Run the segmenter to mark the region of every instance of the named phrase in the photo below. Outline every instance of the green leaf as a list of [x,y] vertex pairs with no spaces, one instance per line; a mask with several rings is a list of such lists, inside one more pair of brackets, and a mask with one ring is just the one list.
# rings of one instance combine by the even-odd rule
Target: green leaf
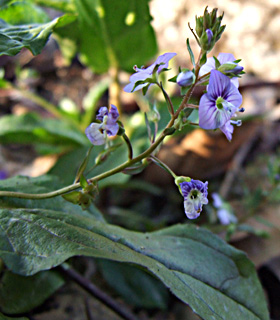
[[[92,216],[99,220],[104,221],[102,214],[100,212],[95,206],[91,205],[90,209],[90,213],[85,212],[87,211],[82,210],[80,206],[70,203],[62,198],[60,196],[48,199],[36,200],[29,200],[17,198],[5,197],[0,197],[0,207],[3,208],[19,207],[22,208],[39,208],[46,209],[63,211],[72,213],[76,215],[88,216]],[[12,191],[34,193],[44,193],[56,190],[63,187],[61,179],[55,176],[48,175],[44,175],[39,177],[33,178],[21,176],[18,176],[3,180],[0,181],[0,191]]]
[[83,145],[90,145],[84,133],[80,132],[77,128],[61,120],[48,118],[43,119],[34,113],[28,113],[20,116],[14,115],[8,115],[0,118],[0,143],[6,144],[11,143],[22,143],[27,144],[31,143],[36,144],[43,143],[57,146],[76,147]]
[[199,64],[200,62],[200,66],[204,65],[207,61],[207,52],[204,52],[201,58]]
[[58,273],[54,271],[46,271],[40,272],[33,276],[28,277],[15,274],[8,271],[4,273],[1,279],[0,294],[0,307],[3,312],[10,314],[18,314],[27,312],[40,305],[58,289],[64,284],[64,281]]
[[18,318],[13,317],[9,317],[4,315],[0,312],[0,320],[28,320],[28,318],[24,317],[19,317],[21,318],[16,317]]
[[50,19],[46,12],[37,6],[31,3],[26,1],[21,1],[23,2],[15,2],[8,6],[2,7],[0,11],[0,19],[2,19],[7,23],[14,25],[26,24],[35,23],[47,23]]
[[79,37],[81,58],[82,62],[93,69],[95,72],[102,73],[107,72],[110,67],[117,67],[126,70],[132,71],[132,67],[136,64],[140,66],[144,64],[156,54],[157,48],[154,31],[150,24],[151,18],[148,5],[149,0],[144,0],[140,1],[136,0],[124,1],[100,0],[75,0],[78,16],[80,33]]
[[190,38],[187,38],[186,43],[187,43],[187,47],[191,60],[192,63],[195,68],[196,63],[195,65],[195,62],[194,55],[190,46],[189,39]]
[[49,37],[56,27],[58,28],[72,22],[77,18],[73,15],[65,15],[50,21],[52,22],[41,24],[35,24],[21,25],[15,26],[8,24],[2,20],[0,20],[0,55],[15,55],[20,52],[21,49],[25,47],[31,51],[33,55],[39,54],[47,42]]
[[144,308],[155,308],[166,309],[168,300],[168,292],[161,282],[160,282],[149,274],[140,269],[130,265],[107,260],[99,260],[98,264],[104,277],[108,284],[130,304],[137,307]]
[[[82,162],[78,169],[74,182],[77,182],[81,179],[85,180],[85,177],[83,175],[86,168],[88,164],[89,160],[90,154],[93,148],[93,144],[88,150],[85,157]],[[85,187],[84,185],[83,187]],[[82,180],[81,181],[82,183]]]
[[[81,162],[89,148],[85,147],[77,149],[66,154],[59,159],[55,165],[49,172],[50,174],[58,176],[64,183],[65,185],[69,184],[73,182],[76,176],[77,171],[81,164]],[[95,167],[86,177],[87,179],[91,177],[96,176],[114,168],[119,165],[127,161],[127,148],[124,144],[114,150],[114,149],[108,154],[105,160],[101,162],[101,164]],[[99,189],[113,184],[117,184],[126,182],[129,178],[129,176],[122,173],[118,173],[98,182]],[[95,164],[95,160],[98,155],[104,150],[104,146],[94,146],[92,151],[88,160],[88,167],[85,173]],[[67,165],[71,162],[71,166]]]
[[238,319],[255,320],[269,320],[268,313],[263,292],[257,277],[253,263],[249,261],[244,253],[232,247],[218,237],[208,231],[193,225],[177,225],[157,232],[143,233],[128,231],[119,227],[100,222],[95,219],[79,216],[68,213],[37,209],[16,209],[12,210],[2,209],[0,213],[0,251],[1,257],[9,269],[16,273],[28,275],[57,266],[70,257],[77,255],[82,255],[135,264],[149,271],[159,279],[180,299],[189,305],[199,315],[204,319],[219,319],[234,320]]

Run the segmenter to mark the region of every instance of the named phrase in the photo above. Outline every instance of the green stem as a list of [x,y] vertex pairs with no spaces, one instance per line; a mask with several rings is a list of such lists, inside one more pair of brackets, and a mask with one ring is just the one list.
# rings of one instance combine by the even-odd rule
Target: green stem
[[128,148],[128,157],[130,161],[133,157],[133,151],[131,143],[127,135],[124,133],[122,136],[122,137],[126,143],[126,144]]
[[[145,151],[136,157],[125,162],[117,167],[99,175],[88,180],[91,182],[97,182],[115,174],[121,172],[126,168],[131,166],[136,163],[150,156],[155,149],[163,142],[164,138],[168,135],[168,131],[174,124],[174,123],[182,109],[184,109],[186,104],[187,104],[198,81],[196,80],[187,93],[181,103],[179,107],[169,122],[166,127],[152,145]],[[34,194],[24,193],[9,191],[0,191],[0,197],[6,196],[7,197],[11,197],[29,199],[45,199],[55,197],[61,195],[79,188],[80,186],[80,181],[71,185],[52,192],[39,194]],[[197,79],[200,67],[199,63],[201,56],[202,52],[200,52],[196,66],[195,74]]]
[[149,158],[156,164],[168,172],[168,173],[172,175],[175,180],[177,177],[177,175],[164,163],[158,158],[152,155]]

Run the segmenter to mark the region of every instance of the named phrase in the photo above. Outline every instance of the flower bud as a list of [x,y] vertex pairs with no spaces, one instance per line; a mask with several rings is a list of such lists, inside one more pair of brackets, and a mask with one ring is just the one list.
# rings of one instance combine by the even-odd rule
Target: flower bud
[[237,63],[231,62],[227,62],[219,66],[217,70],[223,73],[233,73],[237,75],[238,74],[243,70],[243,67],[238,65]]
[[203,30],[203,17],[197,17],[196,15],[196,28],[195,26],[196,33],[198,36],[199,38],[202,34]]
[[178,85],[182,87],[186,87],[191,85],[193,84],[195,80],[195,76],[192,71],[191,71],[187,69],[184,70],[178,74],[176,81]]
[[215,44],[220,38],[225,28],[225,26],[221,26],[222,18],[223,20],[223,15],[219,16],[217,16],[217,8],[215,8],[210,12],[209,13],[207,8],[206,6],[203,16],[199,17],[196,17],[196,28],[195,26],[196,33],[198,37],[197,41],[198,41],[201,48],[206,52],[211,50]]
[[200,39],[200,44],[201,48],[205,50],[206,51],[210,51],[213,47],[215,43],[214,39],[213,38],[213,33],[211,29],[208,29],[204,31]]

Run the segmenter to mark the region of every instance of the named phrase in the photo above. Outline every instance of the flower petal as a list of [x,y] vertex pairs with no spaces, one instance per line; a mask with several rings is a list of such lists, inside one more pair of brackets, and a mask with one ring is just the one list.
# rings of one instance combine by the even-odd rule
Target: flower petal
[[101,145],[105,143],[106,137],[105,139],[105,134],[100,132],[100,129],[101,125],[97,123],[92,123],[86,128],[85,133],[87,137],[93,145]]
[[137,91],[151,84],[151,82],[146,83],[142,83],[138,85],[135,84],[139,81],[145,81],[149,79],[152,79],[154,71],[154,70],[158,65],[157,73],[160,73],[163,69],[167,69],[169,60],[174,57],[177,53],[166,53],[164,54],[159,56],[154,63],[145,69],[146,68],[140,68],[136,67],[134,68],[136,72],[132,76],[131,74],[130,79],[129,78],[130,83],[124,87],[124,91],[129,93],[132,92]]
[[165,53],[161,55],[160,55],[157,59],[154,64],[155,66],[160,65],[157,71],[159,74],[163,69],[167,69],[168,68],[169,60],[170,60],[176,55],[178,55],[175,53]]
[[96,119],[101,121],[102,122],[105,115],[108,115],[108,108],[104,106],[105,107],[101,107],[99,110],[97,116],[96,114]]
[[231,125],[230,121],[227,121],[224,125],[220,127],[220,130],[225,134],[227,139],[230,141],[232,140],[232,136],[234,129],[233,125]]
[[185,212],[188,218],[191,219],[195,219],[199,216],[201,211],[202,211],[202,205],[208,203],[207,194],[208,182],[203,183],[199,180],[195,180],[191,179],[191,181],[185,181],[181,183],[179,183],[181,192],[184,197],[184,206]]
[[233,55],[234,54],[228,53],[219,53],[218,57],[217,58],[221,64],[221,65],[227,62],[233,62],[235,59]]
[[242,96],[238,90],[238,88],[230,82],[230,86],[227,88],[227,92],[226,93],[223,97],[226,101],[233,105],[234,107],[232,111],[232,116],[237,111],[242,103]]
[[224,109],[219,110],[216,106],[216,104],[213,98],[209,97],[208,94],[205,94],[201,97],[199,105],[199,126],[204,129],[217,129],[231,118],[231,113]]
[[206,63],[200,68],[199,75],[200,77],[207,73],[208,73],[212,70],[215,69],[215,61],[213,57],[209,57],[211,58],[208,58]]
[[230,79],[226,76],[220,72],[216,70],[212,70],[210,75],[209,82],[208,91],[207,93],[216,100],[218,97],[222,97],[224,98],[228,91],[228,89],[230,86]]
[[194,207],[194,206],[193,202],[189,200],[185,200],[184,203],[184,207],[186,216],[190,219],[195,219],[199,217],[201,212],[201,210],[196,211]]

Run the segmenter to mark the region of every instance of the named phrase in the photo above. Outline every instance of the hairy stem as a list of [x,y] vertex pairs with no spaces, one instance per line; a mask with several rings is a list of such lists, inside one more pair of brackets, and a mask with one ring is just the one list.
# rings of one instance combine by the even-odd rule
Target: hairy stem
[[[195,71],[196,79],[195,83],[190,87],[190,89],[185,96],[176,112],[172,116],[170,120],[165,129],[148,149],[139,155],[132,159],[130,159],[117,167],[106,172],[98,175],[87,180],[91,182],[97,182],[115,174],[121,172],[126,168],[131,166],[136,163],[150,156],[155,149],[162,143],[164,139],[168,134],[168,129],[172,128],[174,123],[182,109],[184,109],[186,104],[187,104],[198,81],[198,75],[200,68],[199,62],[202,54],[202,51],[201,51],[198,58]],[[80,182],[78,182],[63,188],[51,192],[39,194],[34,194],[24,193],[9,191],[0,191],[0,197],[6,196],[7,197],[11,197],[29,199],[45,199],[55,197],[72,191],[81,187]]]

